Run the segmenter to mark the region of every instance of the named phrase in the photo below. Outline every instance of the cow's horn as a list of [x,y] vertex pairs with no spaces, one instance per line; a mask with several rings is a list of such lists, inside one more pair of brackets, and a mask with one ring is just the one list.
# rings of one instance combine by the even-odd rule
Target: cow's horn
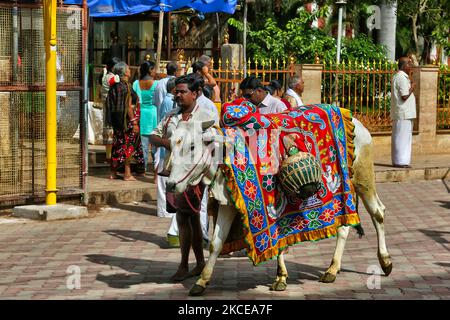
[[212,126],[214,125],[215,121],[213,120],[208,120],[210,121],[206,121],[202,122],[202,130],[203,132],[208,129]]

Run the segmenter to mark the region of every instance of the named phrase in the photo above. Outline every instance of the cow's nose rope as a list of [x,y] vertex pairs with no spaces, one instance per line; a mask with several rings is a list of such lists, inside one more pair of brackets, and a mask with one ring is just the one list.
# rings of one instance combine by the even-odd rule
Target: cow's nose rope
[[187,194],[187,191],[183,192],[183,194],[187,202],[191,209],[194,213],[199,214],[201,209],[201,207],[202,193],[201,193],[199,184],[197,184],[194,188],[194,193],[197,197],[198,202],[199,204],[199,208],[197,209],[193,206]]

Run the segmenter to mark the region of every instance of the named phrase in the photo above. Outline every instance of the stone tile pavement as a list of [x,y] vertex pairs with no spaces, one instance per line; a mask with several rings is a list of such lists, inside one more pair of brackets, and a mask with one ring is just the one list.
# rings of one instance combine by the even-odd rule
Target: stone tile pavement
[[[324,284],[317,281],[329,264],[334,250],[335,240],[329,239],[314,243],[303,243],[291,248],[286,258],[289,275],[287,291],[274,293],[268,289],[276,274],[276,260],[254,267],[247,258],[238,256],[219,259],[206,296],[195,298],[188,297],[187,292],[196,279],[189,279],[181,283],[171,283],[168,278],[175,272],[179,259],[179,249],[167,248],[165,237],[170,219],[155,217],[155,208],[152,203],[122,204],[115,208],[102,208],[90,212],[90,219],[42,222],[6,218],[0,220],[0,298],[5,299],[183,299],[301,299],[370,299],[385,300],[408,299],[450,299],[450,180],[431,180],[411,183],[388,183],[378,184],[379,195],[387,208],[386,223],[387,243],[394,266],[392,273],[389,277],[375,277],[372,271],[377,269],[376,236],[368,214],[363,208],[361,215],[366,234],[361,240],[352,229],[344,255],[342,270],[334,284]],[[76,274],[80,274],[79,289],[76,280]],[[378,289],[373,287],[379,279]]]

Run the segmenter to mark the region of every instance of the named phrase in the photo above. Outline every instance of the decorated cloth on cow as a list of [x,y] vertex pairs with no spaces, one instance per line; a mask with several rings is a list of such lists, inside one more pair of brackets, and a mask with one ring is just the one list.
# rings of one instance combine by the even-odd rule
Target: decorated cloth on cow
[[[239,212],[245,235],[243,240],[236,240],[225,244],[222,253],[234,251],[245,247],[249,257],[255,265],[278,256],[284,247],[303,241],[314,241],[335,236],[339,226],[360,224],[360,219],[356,210],[355,191],[351,181],[351,167],[354,156],[353,134],[354,128],[349,111],[330,105],[317,105],[301,106],[295,110],[277,114],[261,115],[250,102],[243,101],[238,104],[233,103],[223,106],[222,117],[223,133],[234,142],[226,144],[227,150],[222,169],[225,174],[229,191],[233,202]],[[285,142],[294,140],[298,150],[312,153],[322,165],[322,181],[320,189],[316,194],[303,201],[295,197],[288,196],[277,183],[277,173],[282,160],[286,155]]]

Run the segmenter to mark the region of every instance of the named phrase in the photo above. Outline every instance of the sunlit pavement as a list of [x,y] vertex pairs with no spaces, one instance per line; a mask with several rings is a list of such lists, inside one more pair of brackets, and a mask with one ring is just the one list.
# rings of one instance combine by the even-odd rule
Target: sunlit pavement
[[[334,284],[319,283],[318,279],[330,264],[336,239],[329,239],[314,243],[304,243],[290,248],[286,261],[289,273],[288,288],[283,292],[269,291],[269,287],[276,275],[276,261],[272,260],[255,267],[247,257],[239,256],[219,258],[212,279],[205,296],[196,299],[450,299],[450,181],[435,180],[411,183],[378,183],[378,192],[387,209],[385,220],[386,224],[387,244],[394,266],[390,277],[378,276],[377,242],[374,228],[366,211],[362,209],[361,216],[366,235],[360,240],[355,230],[351,230],[344,255],[342,269]],[[78,220],[47,222],[7,219],[0,220],[0,298],[5,299],[189,299],[187,292],[196,279],[188,279],[181,283],[171,283],[169,279],[176,270],[180,256],[179,249],[168,248],[165,237],[171,219],[156,217],[154,204],[123,204],[116,208],[93,212],[92,217]],[[195,263],[191,252],[191,267]]]

